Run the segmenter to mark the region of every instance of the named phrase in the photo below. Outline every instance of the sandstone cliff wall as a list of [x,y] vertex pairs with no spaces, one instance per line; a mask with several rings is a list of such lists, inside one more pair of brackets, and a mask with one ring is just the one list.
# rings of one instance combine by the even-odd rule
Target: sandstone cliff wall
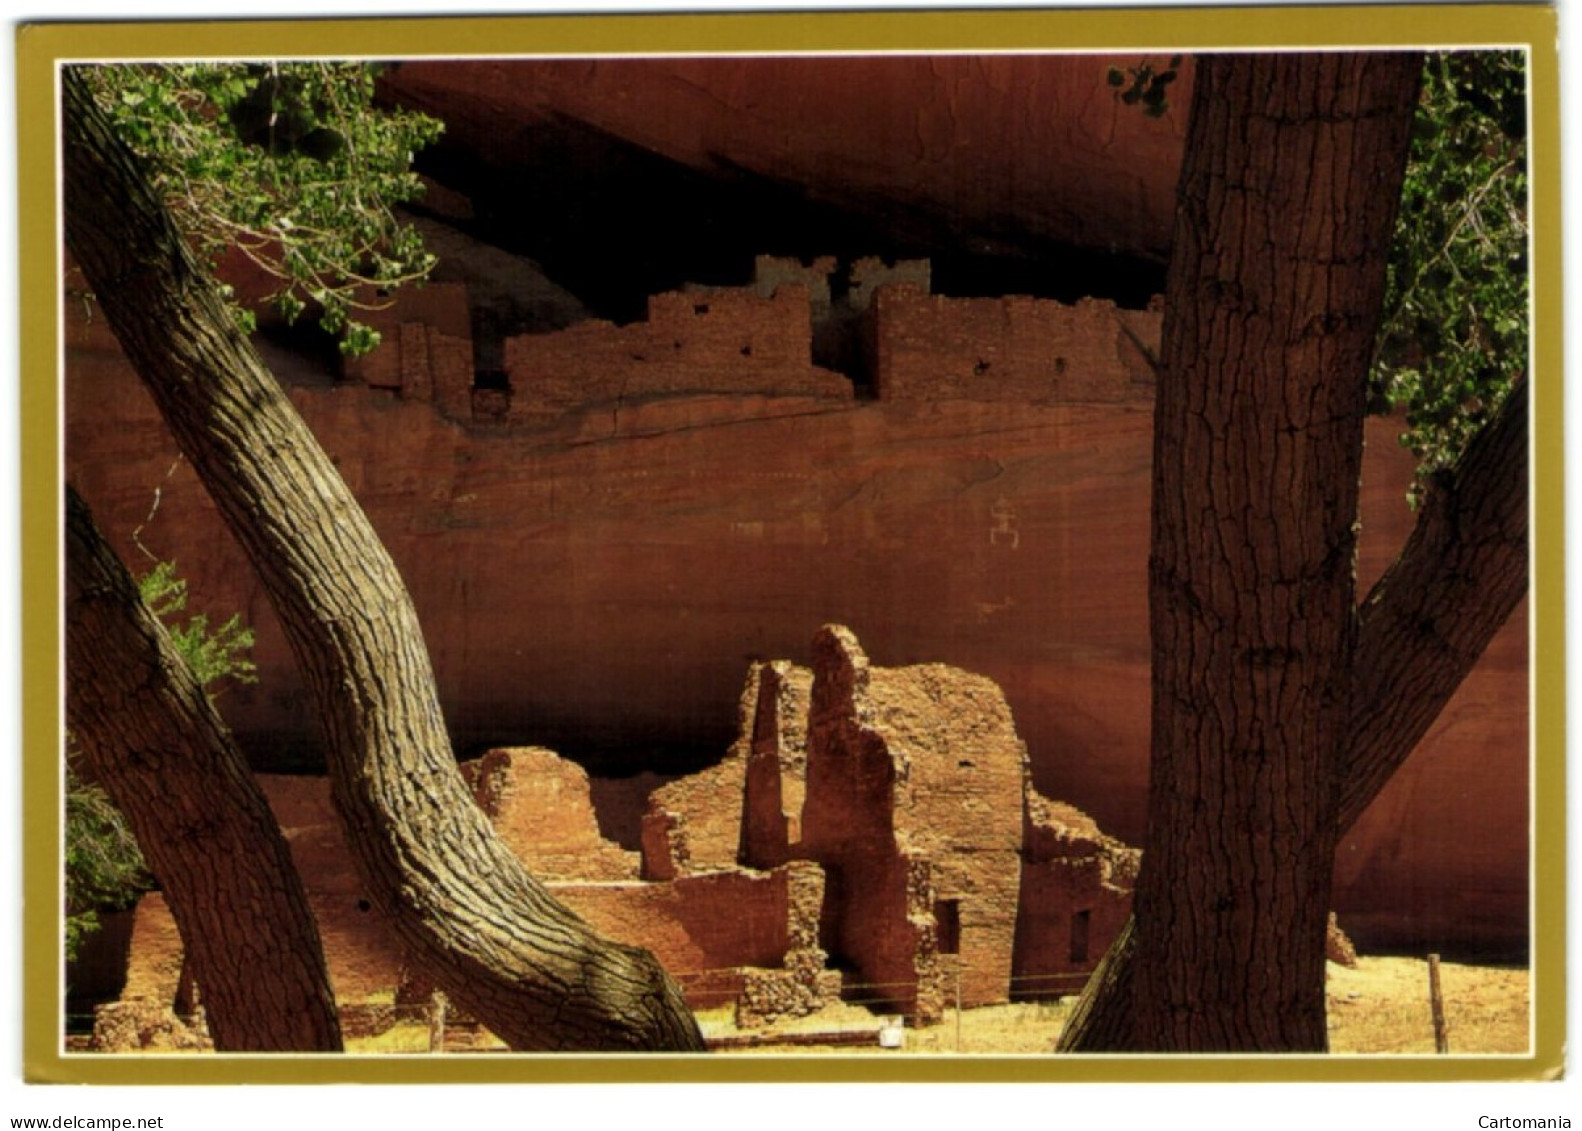
[[[728,746],[744,662],[779,655],[806,665],[808,625],[839,620],[894,663],[939,659],[993,678],[1014,710],[1039,789],[1075,803],[1123,840],[1141,841],[1147,758],[1146,540],[1151,436],[1148,403],[1053,405],[936,400],[871,403],[805,396],[700,395],[569,414],[545,431],[467,427],[399,389],[340,383],[294,355],[271,358],[407,577],[425,627],[448,720],[462,746],[540,741],[604,773],[694,770]],[[1527,613],[1523,605],[1391,786],[1340,848],[1337,907],[1360,946],[1521,951],[1527,932]],[[66,468],[129,563],[146,561],[143,550],[176,560],[202,612],[240,612],[257,627],[261,683],[226,695],[225,714],[262,765],[312,758],[317,734],[285,642],[261,592],[89,302],[67,298]],[[1408,465],[1385,421],[1369,425],[1360,569],[1366,586],[1401,544],[1413,517],[1402,500]]]
[[[553,60],[406,63],[380,80],[391,97],[444,118],[448,137],[503,173],[568,119],[709,176],[726,168],[871,217],[873,226],[894,238],[947,227],[962,241],[1042,240],[1104,248],[1126,247],[1162,258],[1168,249],[1185,116],[1148,117],[1116,100],[1106,78],[1114,56],[999,54],[991,55]],[[1191,61],[1171,90],[1171,103],[1190,103]]]

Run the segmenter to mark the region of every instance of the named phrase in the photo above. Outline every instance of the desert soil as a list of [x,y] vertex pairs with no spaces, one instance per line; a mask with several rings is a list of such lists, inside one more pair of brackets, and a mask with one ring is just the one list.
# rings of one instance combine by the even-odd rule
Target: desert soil
[[[1329,964],[1328,991],[1331,1052],[1337,1055],[1435,1053],[1427,963],[1417,958],[1362,957],[1354,969]],[[1450,1052],[1465,1055],[1526,1053],[1529,1041],[1529,972],[1525,969],[1444,964],[1441,971]],[[903,1047],[883,1054],[1045,1054],[1052,1049],[1076,999],[1047,1003],[1021,1003],[964,1010],[959,1019],[949,1009],[940,1024],[905,1031]],[[705,1036],[726,1045],[718,1050],[733,1055],[852,1053],[878,1052],[876,1016],[863,1007],[837,1003],[813,1015],[770,1029],[737,1030],[730,1008],[699,1013]],[[403,1025],[377,1039],[351,1042],[353,1052],[426,1052],[427,1027]],[[873,1033],[873,1040],[857,1044],[766,1044],[749,1047],[733,1047],[749,1035]]]

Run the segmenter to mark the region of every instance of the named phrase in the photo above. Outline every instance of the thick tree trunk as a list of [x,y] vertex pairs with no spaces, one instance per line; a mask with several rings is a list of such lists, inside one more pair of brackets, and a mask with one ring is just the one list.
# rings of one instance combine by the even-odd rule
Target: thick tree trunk
[[201,687],[93,522],[80,497],[67,490],[67,720],[90,774],[125,815],[172,911],[204,1003],[216,1049],[229,1052],[341,1051],[338,1018],[316,926],[288,848],[258,786]]
[[121,344],[269,593],[325,728],[333,795],[367,893],[414,957],[456,1001],[517,1050],[698,1050],[703,1041],[678,988],[648,952],[604,941],[533,879],[494,832],[460,777],[442,720],[429,660],[412,604],[397,570],[342,480],[224,308],[211,281],[196,268],[129,152],[121,146],[80,80],[69,68],[63,73],[66,236]]
[[[1475,439],[1452,470],[1438,480],[1402,553],[1362,604],[1337,823],[1343,837],[1409,755],[1526,592],[1528,580],[1528,384],[1517,383],[1491,424]],[[1130,1015],[1135,924],[1130,919],[1084,990],[1060,1040],[1060,1051],[1084,1051],[1123,1047]]]
[[1421,60],[1413,55],[1215,56],[1200,60],[1181,180],[1156,410],[1150,578],[1154,676],[1149,820],[1127,963],[1108,975],[1128,990],[1125,1016],[1095,1007],[1080,1048],[1160,1051],[1305,1051],[1325,1048],[1324,945],[1337,825],[1336,774],[1346,745],[1355,640],[1354,550],[1366,377],[1382,295],[1385,263]]

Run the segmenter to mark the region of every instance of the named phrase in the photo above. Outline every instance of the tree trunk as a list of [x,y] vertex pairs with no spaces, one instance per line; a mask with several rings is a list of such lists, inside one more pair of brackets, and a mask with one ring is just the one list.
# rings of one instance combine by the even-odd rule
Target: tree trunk
[[[1340,785],[1338,832],[1343,837],[1405,760],[1525,594],[1528,581],[1528,383],[1515,384],[1495,419],[1474,439],[1454,468],[1437,482],[1402,553],[1364,601],[1355,656],[1348,739]],[[1092,1051],[1123,1046],[1131,1005],[1134,923],[1130,918],[1084,990],[1060,1039],[1059,1051]]]
[[262,793],[202,688],[99,531],[81,498],[67,489],[67,720],[92,777],[126,816],[147,862],[163,889],[203,998],[216,1049],[228,1052],[322,1052],[342,1050],[338,1019],[316,925],[288,848]]
[[1128,988],[1125,1016],[1096,1007],[1080,1047],[1179,1052],[1312,1051],[1325,1049],[1324,946],[1337,826],[1336,776],[1346,744],[1355,642],[1354,551],[1366,378],[1382,296],[1385,266],[1421,59],[1408,54],[1223,55],[1200,60],[1179,193],[1156,408],[1150,577],[1153,699],[1149,818],[1127,963],[1107,976]]
[[456,1002],[517,1050],[698,1050],[702,1038],[678,988],[648,952],[607,942],[546,892],[497,837],[461,780],[442,720],[430,664],[412,603],[393,563],[351,494],[189,255],[130,153],[117,140],[80,79],[69,67],[62,76],[67,238],[110,324],[269,594],[324,725],[333,796],[367,894],[411,953]]

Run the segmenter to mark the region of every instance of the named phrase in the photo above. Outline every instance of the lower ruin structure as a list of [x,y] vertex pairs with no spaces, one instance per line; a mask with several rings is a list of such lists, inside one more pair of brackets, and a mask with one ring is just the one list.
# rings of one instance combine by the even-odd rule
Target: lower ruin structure
[[[753,1026],[807,1014],[840,999],[927,1024],[951,1009],[1058,996],[1077,991],[1126,917],[1139,853],[1104,835],[1077,809],[1044,799],[1030,785],[1026,752],[1001,691],[991,680],[940,664],[874,668],[849,629],[828,625],[815,638],[811,670],[784,661],[752,663],[741,700],[739,736],[721,763],[652,790],[641,823],[640,852],[625,849],[601,833],[589,779],[581,768],[542,748],[497,749],[462,766],[478,802],[526,865],[594,928],[613,939],[649,948],[682,985],[694,1009],[733,1007],[737,1025]],[[433,984],[403,958],[358,886],[322,779],[269,776],[262,780],[307,887],[348,1037],[375,1033],[436,1000]],[[102,1008],[95,1038],[102,1049],[202,1045],[201,1016],[191,1017],[202,992],[184,976],[180,941],[162,898],[154,893],[138,905],[122,1000]]]

